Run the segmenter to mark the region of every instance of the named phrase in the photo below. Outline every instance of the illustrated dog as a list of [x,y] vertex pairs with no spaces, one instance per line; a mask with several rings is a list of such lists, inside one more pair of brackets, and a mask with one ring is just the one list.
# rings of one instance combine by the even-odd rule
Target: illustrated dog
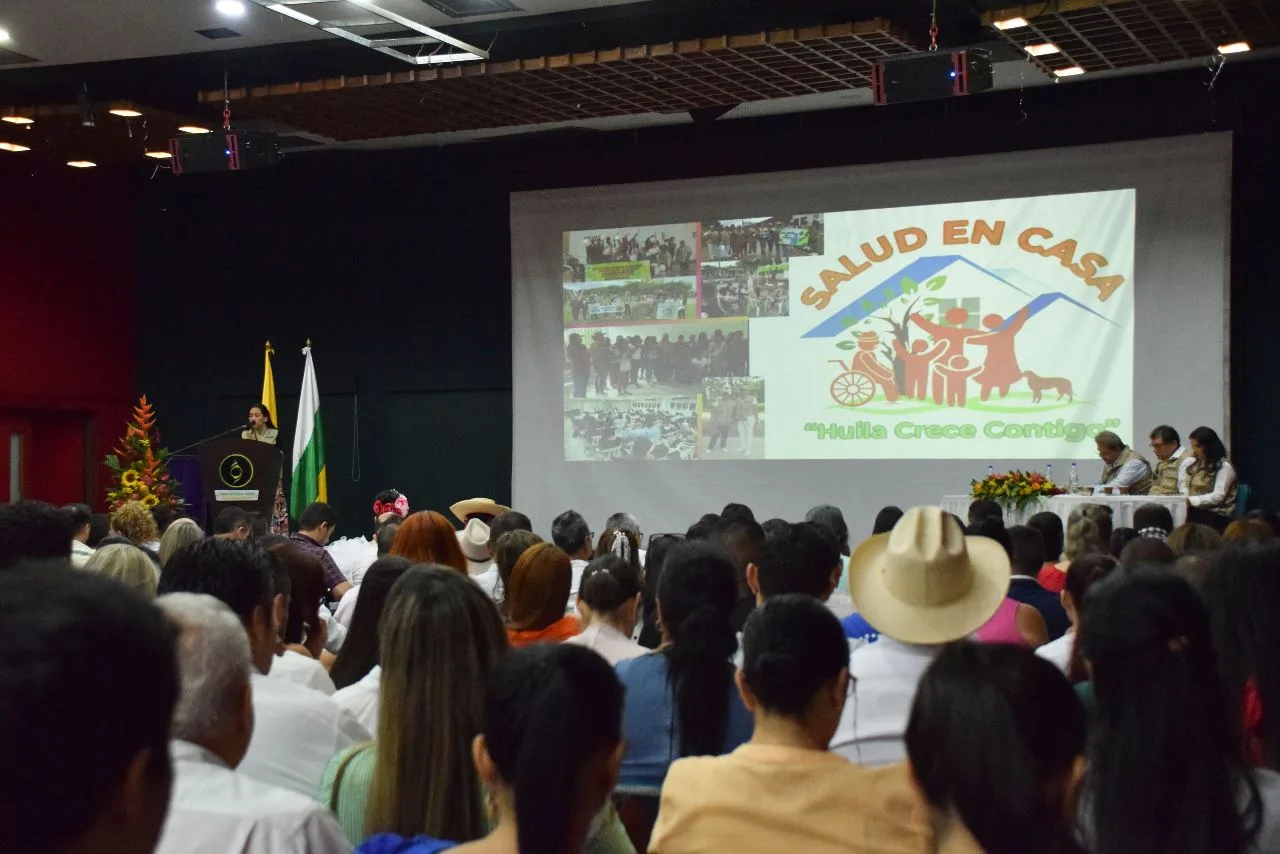
[[1074,394],[1071,382],[1067,378],[1055,377],[1042,377],[1032,372],[1028,371],[1023,374],[1033,394],[1032,403],[1041,403],[1043,391],[1056,391],[1058,395],[1057,400],[1061,401],[1065,395],[1070,402],[1074,402]]

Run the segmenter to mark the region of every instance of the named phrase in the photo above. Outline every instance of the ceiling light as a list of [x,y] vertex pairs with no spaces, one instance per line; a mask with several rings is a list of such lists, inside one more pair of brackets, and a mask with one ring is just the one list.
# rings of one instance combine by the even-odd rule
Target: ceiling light
[[246,11],[245,3],[240,0],[218,0],[215,4],[215,8],[218,13],[228,17],[240,17],[244,15]]
[[21,145],[14,143],[4,142],[0,142],[0,150],[15,152],[22,152],[31,150],[28,146]]
[[8,30],[0,28],[0,43],[4,43],[10,41],[11,36]]
[[184,125],[178,127],[178,131],[189,134],[202,134],[211,133],[210,129],[204,127],[192,125]]
[[319,23],[319,19],[307,15],[281,3],[276,3],[267,6],[268,9],[292,18],[310,26],[314,26]]
[[0,117],[0,121],[21,125],[28,125],[34,123],[33,119],[23,116],[12,115]]
[[145,157],[156,159],[170,159],[173,155],[168,151],[149,151],[145,152]]
[[126,107],[119,107],[108,110],[109,114],[120,117],[131,118],[141,117],[143,115],[140,111]]
[[91,168],[96,166],[97,164],[91,161],[85,160],[73,160],[67,162],[67,166],[75,168]]
[[1027,45],[1024,50],[1030,55],[1036,57],[1060,53],[1060,49],[1056,44],[1050,43]]
[[1220,54],[1224,55],[1247,52],[1251,50],[1251,45],[1245,41],[1219,45],[1217,49]]
[[1078,66],[1073,66],[1067,68],[1057,69],[1053,72],[1056,77],[1061,78],[1081,75],[1085,73],[1084,69]]
[[1024,17],[1014,17],[1009,19],[998,20],[993,23],[994,27],[999,30],[1008,30],[1030,26],[1028,22]]

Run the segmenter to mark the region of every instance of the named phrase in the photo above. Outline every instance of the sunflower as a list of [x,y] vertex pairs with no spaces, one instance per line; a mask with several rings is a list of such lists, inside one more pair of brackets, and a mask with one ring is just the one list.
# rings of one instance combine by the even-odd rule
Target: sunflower
[[137,471],[133,469],[129,469],[122,473],[121,478],[121,484],[125,486],[132,487],[138,483],[139,479],[139,475]]
[[159,505],[159,499],[153,494],[147,494],[141,501],[142,504],[147,507],[153,507]]

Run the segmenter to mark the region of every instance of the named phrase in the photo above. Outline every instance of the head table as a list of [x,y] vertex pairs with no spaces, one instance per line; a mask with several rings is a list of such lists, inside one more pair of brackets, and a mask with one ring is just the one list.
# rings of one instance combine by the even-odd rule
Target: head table
[[[1005,510],[1005,525],[1022,525],[1033,515],[1040,512],[1050,512],[1060,517],[1065,529],[1070,514],[1075,508],[1087,503],[1108,505],[1112,511],[1113,527],[1133,527],[1133,516],[1137,507],[1147,504],[1157,504],[1167,507],[1171,514],[1176,527],[1186,521],[1186,497],[1178,495],[1169,496],[1139,495],[1107,495],[1075,496],[1062,495],[1039,499],[1020,510]],[[971,495],[951,495],[942,497],[941,508],[967,522],[969,506],[973,500]]]

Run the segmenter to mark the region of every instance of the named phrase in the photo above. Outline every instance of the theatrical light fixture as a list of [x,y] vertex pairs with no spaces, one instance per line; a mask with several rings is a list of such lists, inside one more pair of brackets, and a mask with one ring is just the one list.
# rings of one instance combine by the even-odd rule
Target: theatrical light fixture
[[1053,72],[1056,77],[1061,78],[1081,75],[1085,73],[1084,69],[1078,66],[1073,66],[1067,68],[1057,69]]
[[247,11],[245,4],[242,0],[218,0],[215,4],[215,8],[218,13],[228,17],[242,17]]
[[204,127],[192,125],[185,125],[177,127],[179,131],[188,134],[205,134],[213,132],[209,129]]
[[1024,48],[1027,53],[1032,56],[1037,57],[1060,53],[1060,49],[1056,44],[1050,43],[1029,45]]
[[6,43],[10,41],[11,37],[9,31],[3,28],[0,28],[0,43]]
[[145,157],[156,159],[170,159],[173,155],[168,151],[158,151],[149,151],[145,152]]
[[993,23],[994,28],[1002,31],[1007,30],[1025,27],[1029,25],[1028,21],[1022,17],[1007,18],[1009,19],[998,20]]
[[14,143],[4,142],[0,142],[0,150],[15,152],[22,152],[31,150],[28,146],[21,145]]
[[270,10],[294,19],[313,27],[319,23],[319,19],[312,17],[281,3],[275,3],[266,7]]
[[1217,46],[1217,50],[1220,54],[1224,55],[1247,52],[1251,50],[1251,46],[1247,41],[1241,41]]
[[34,119],[28,117],[15,115],[11,115],[0,117],[0,121],[8,122],[8,123],[20,125],[29,125],[34,123]]
[[66,165],[70,167],[83,169],[84,168],[94,168],[97,164],[92,161],[84,160],[71,160],[73,161],[68,161]]
[[127,107],[116,107],[109,110],[109,114],[120,117],[127,118],[135,118],[140,117],[143,115],[140,111]]

